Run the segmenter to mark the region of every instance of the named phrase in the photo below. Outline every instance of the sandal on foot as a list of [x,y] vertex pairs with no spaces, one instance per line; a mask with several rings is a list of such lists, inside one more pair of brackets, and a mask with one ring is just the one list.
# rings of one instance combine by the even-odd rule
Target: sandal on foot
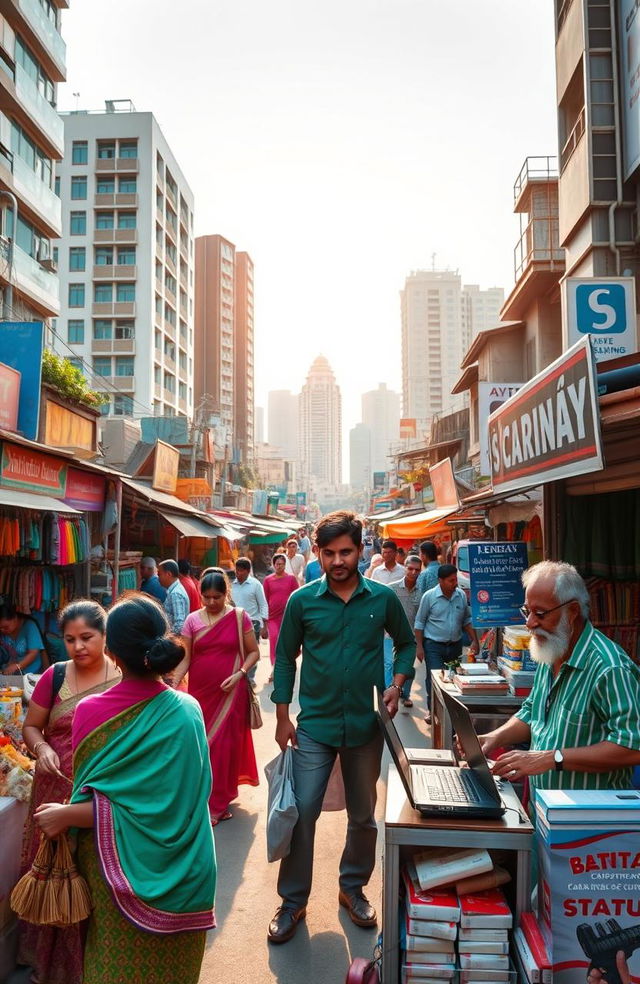
[[213,828],[220,822],[232,819],[233,814],[227,810],[220,817],[216,818],[211,817],[211,824]]

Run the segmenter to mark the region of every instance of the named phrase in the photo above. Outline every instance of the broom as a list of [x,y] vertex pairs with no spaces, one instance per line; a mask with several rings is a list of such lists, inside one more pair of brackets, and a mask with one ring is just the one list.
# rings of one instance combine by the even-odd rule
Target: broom
[[11,906],[18,916],[28,922],[40,925],[50,925],[65,927],[79,922],[87,918],[91,911],[91,897],[87,883],[79,874],[73,861],[66,836],[62,834],[55,842],[43,836],[31,869],[18,882],[11,895]]

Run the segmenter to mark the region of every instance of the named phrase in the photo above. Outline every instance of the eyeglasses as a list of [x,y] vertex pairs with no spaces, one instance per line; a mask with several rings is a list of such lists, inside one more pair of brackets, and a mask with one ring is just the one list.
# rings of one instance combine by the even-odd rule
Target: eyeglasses
[[535,618],[541,621],[549,614],[577,600],[575,599],[571,599],[547,610],[531,610],[525,605],[519,608],[520,614],[527,620],[532,613],[535,617]]

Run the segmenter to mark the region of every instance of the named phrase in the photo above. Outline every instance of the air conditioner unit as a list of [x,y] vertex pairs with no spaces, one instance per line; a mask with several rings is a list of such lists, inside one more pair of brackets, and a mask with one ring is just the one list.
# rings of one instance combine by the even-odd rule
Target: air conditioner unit
[[56,273],[58,269],[57,263],[53,259],[49,258],[48,259],[40,260],[39,265],[44,269],[52,273]]
[[38,262],[42,264],[43,262],[48,260],[50,256],[50,248],[49,243],[45,241],[42,241],[38,244],[36,258]]

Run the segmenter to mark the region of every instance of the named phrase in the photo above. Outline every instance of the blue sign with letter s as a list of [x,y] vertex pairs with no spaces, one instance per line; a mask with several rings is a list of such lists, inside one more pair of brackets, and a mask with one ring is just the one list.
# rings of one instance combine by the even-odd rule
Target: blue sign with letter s
[[583,334],[593,334],[597,333],[616,334],[624,333],[627,329],[625,288],[620,284],[609,284],[605,285],[596,283],[590,284],[581,284],[576,287],[576,317],[578,331]]

